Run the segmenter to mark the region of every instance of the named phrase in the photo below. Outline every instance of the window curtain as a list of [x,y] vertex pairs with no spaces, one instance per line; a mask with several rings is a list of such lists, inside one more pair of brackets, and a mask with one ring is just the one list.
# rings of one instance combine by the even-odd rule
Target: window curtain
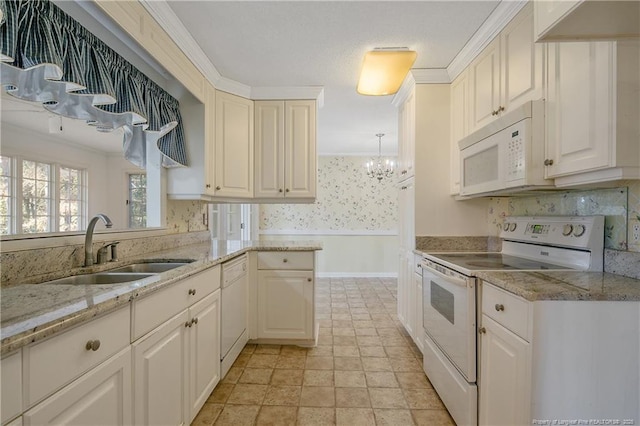
[[125,158],[140,167],[145,167],[147,141],[155,142],[162,154],[164,167],[187,166],[184,136],[178,101],[64,12],[47,0],[0,0],[0,48],[0,83],[9,94],[22,99],[42,103],[47,110],[67,117],[85,120],[99,131],[111,131],[122,126],[124,130],[123,150]]

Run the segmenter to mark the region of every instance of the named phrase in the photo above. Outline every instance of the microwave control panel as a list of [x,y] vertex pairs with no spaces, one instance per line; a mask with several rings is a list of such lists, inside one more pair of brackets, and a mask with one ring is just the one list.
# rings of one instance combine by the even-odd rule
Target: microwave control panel
[[511,127],[507,135],[509,138],[507,145],[507,162],[506,175],[507,181],[511,181],[525,178],[525,134],[524,136],[525,128],[522,121]]

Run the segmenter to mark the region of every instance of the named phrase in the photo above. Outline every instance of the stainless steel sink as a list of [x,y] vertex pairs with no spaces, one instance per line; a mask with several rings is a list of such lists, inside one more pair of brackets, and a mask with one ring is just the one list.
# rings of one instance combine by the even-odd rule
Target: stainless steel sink
[[147,278],[156,276],[156,274],[146,273],[148,274],[140,273],[96,273],[92,274],[88,274],[72,276],[51,281],[42,284],[80,285],[91,285],[127,283],[147,279]]
[[183,266],[188,264],[190,262],[152,262],[148,263],[138,263],[125,266],[111,270],[108,272],[131,273],[160,273]]

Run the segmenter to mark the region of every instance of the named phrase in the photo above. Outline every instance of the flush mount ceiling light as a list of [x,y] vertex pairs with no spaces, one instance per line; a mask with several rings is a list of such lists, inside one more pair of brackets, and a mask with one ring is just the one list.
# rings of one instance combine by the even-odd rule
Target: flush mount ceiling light
[[399,89],[407,74],[416,60],[417,53],[406,48],[377,48],[365,54],[357,87],[357,93],[364,95],[369,95],[378,96],[395,94]]

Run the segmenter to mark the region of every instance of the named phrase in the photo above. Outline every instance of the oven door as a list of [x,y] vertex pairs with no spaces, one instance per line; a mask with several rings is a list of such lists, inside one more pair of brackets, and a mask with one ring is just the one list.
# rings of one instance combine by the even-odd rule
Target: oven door
[[423,324],[425,332],[469,383],[476,382],[476,291],[475,278],[465,276],[426,260],[423,264]]

